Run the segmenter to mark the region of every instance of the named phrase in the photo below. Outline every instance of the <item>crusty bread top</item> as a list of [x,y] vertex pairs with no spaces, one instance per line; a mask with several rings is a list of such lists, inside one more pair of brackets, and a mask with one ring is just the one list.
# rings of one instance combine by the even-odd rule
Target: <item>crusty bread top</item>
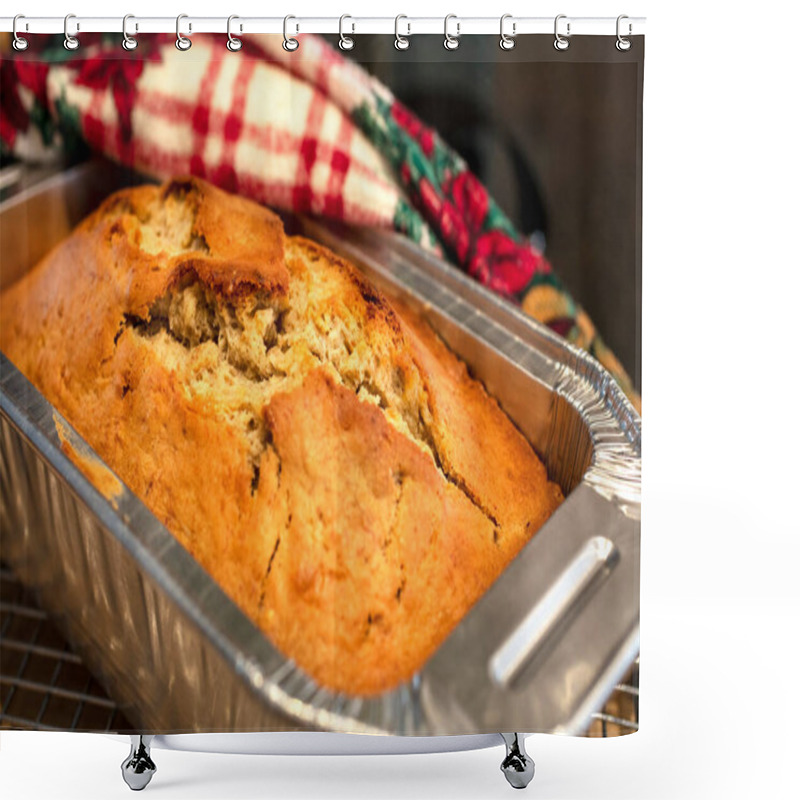
[[195,179],[185,178],[115,193],[33,271],[0,296],[0,347],[159,517],[282,651],[323,686],[353,694],[375,694],[410,678],[563,498],[526,440],[424,321],[388,300],[354,268],[314,242],[284,235],[280,220],[268,210]]

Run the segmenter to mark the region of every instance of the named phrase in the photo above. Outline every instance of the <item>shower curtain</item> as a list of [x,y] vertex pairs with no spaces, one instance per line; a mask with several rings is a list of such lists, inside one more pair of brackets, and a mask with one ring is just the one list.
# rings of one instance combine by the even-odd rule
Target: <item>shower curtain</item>
[[[243,578],[219,571],[178,511],[148,499],[151,484],[162,479],[157,465],[136,495],[182,543],[168,584],[188,593],[210,574],[228,622],[243,639],[214,651],[227,632],[222,617],[209,627],[203,603],[192,610],[145,567],[100,590],[100,605],[121,619],[119,648],[142,647],[155,671],[146,700],[105,645],[73,620],[62,627],[137,731],[205,730],[207,717],[184,714],[167,721],[154,710],[168,676],[180,686],[180,703],[240,707],[241,698],[214,677],[226,657],[268,711],[258,718],[241,709],[213,727],[224,730],[301,729],[399,733],[479,733],[513,728],[484,707],[477,713],[465,697],[520,692],[532,714],[519,729],[602,735],[627,734],[638,725],[638,691],[630,690],[638,668],[638,567],[641,250],[641,115],[644,46],[640,36],[629,50],[614,48],[614,37],[575,37],[564,50],[546,36],[516,37],[507,50],[493,36],[460,37],[457,49],[443,48],[441,38],[411,36],[405,49],[393,37],[360,35],[338,48],[337,38],[298,34],[296,49],[280,35],[242,36],[241,47],[218,35],[142,35],[134,49],[121,48],[119,35],[81,34],[76,50],[63,47],[63,37],[35,37],[24,53],[3,42],[0,66],[0,143],[3,169],[37,192],[36,175],[77,175],[84,195],[164,181],[163,203],[173,194],[204,197],[206,183],[280,213],[286,230],[319,239],[345,261],[380,261],[369,277],[394,301],[427,315],[450,371],[493,410],[465,429],[457,409],[442,406],[441,433],[436,432],[431,388],[411,420],[377,377],[341,385],[389,420],[382,435],[412,438],[442,485],[436,506],[413,517],[407,467],[394,471],[392,519],[377,550],[391,562],[391,591],[380,583],[377,561],[365,555],[370,577],[358,584],[353,560],[337,548],[329,573],[292,542],[292,512],[281,534],[264,530],[269,552],[256,557],[262,596],[244,601]],[[542,519],[484,576],[492,550],[447,550],[447,501],[452,490],[502,545],[505,508],[483,499],[506,467],[518,496],[534,490],[518,480],[522,445],[540,458],[559,507],[537,534]],[[327,453],[333,461],[306,467],[318,487],[330,479],[333,507],[320,506],[318,530],[339,548],[366,548],[373,522],[357,527],[368,496],[348,482],[354,450],[341,439]],[[524,555],[533,545],[543,566],[529,609],[492,651],[445,674],[436,654],[487,628],[480,605],[527,592]],[[18,363],[18,367],[65,418],[56,441],[116,511],[126,506],[126,487],[107,493],[83,450],[111,455],[110,447]],[[275,497],[292,470],[289,442],[269,427],[284,412],[299,440],[296,398],[281,412],[260,410],[248,424],[263,438],[250,480],[250,497],[269,490],[269,453],[277,454]],[[377,636],[390,643],[377,671],[435,628],[436,635],[410,674],[370,683],[360,641]],[[126,311],[119,339],[166,336],[170,347],[195,347],[194,334],[176,332],[173,309],[158,318],[154,305],[145,313]],[[612,616],[593,634],[614,668],[577,646],[587,607],[614,591],[612,608],[625,606],[625,626]],[[58,558],[82,553],[85,573],[112,582],[119,556],[83,535],[79,546],[59,537]],[[52,580],[44,590],[31,542],[6,546],[11,570],[41,592],[48,610],[58,603]],[[293,619],[290,603],[267,583],[274,568],[292,587],[307,582],[314,598],[298,617],[309,633],[281,638]],[[14,289],[23,272],[5,243],[0,258],[0,291],[28,303],[34,288]],[[363,629],[340,636],[337,606],[363,601],[364,586],[381,597],[364,603]],[[226,313],[239,330],[266,308],[234,309],[230,298],[211,314],[216,348]],[[30,253],[49,222],[30,210],[21,234]],[[338,347],[340,333],[322,308],[316,325],[324,349]],[[285,336],[292,312],[277,312],[266,352]],[[424,590],[427,579],[442,598],[396,614]],[[442,622],[436,614],[449,590],[459,596],[458,613]],[[470,445],[464,466],[452,463],[448,436]],[[217,303],[184,281],[180,303]],[[215,255],[209,236],[193,228],[191,248]],[[8,181],[0,210],[10,220],[16,192]],[[10,542],[21,517],[5,512],[3,537]],[[113,478],[134,489],[135,476],[112,462]],[[346,519],[354,541],[345,541],[340,530],[348,502],[360,510]],[[428,696],[450,680],[460,689],[441,701]],[[76,711],[70,727],[89,731],[100,727]],[[396,288],[377,273],[396,258]],[[60,520],[82,530],[80,513],[60,510]],[[64,203],[71,227],[100,200],[80,212]],[[232,490],[226,520],[243,517]],[[598,535],[576,536],[588,520],[598,520]],[[560,705],[537,697],[557,685]],[[343,347],[373,346],[364,332]],[[496,328],[474,328],[478,316],[496,322]],[[126,377],[120,403],[136,394]],[[222,473],[209,466],[209,493]],[[202,484],[198,494],[188,502],[205,509]],[[426,577],[429,557],[437,562],[435,579]],[[253,372],[230,379],[252,386]],[[508,439],[483,439],[502,427]],[[314,632],[329,627],[336,644]]]

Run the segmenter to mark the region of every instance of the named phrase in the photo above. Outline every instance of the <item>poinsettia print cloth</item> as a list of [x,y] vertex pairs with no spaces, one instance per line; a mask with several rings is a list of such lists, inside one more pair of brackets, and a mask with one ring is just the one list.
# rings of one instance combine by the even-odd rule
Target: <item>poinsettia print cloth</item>
[[191,51],[178,51],[171,36],[143,36],[137,50],[126,52],[115,37],[81,35],[81,50],[70,54],[57,39],[44,46],[35,39],[26,53],[6,53],[0,62],[0,144],[4,154],[30,161],[48,161],[94,151],[156,178],[190,173],[271,206],[299,213],[314,213],[353,224],[395,228],[425,248],[441,254],[480,281],[597,358],[614,376],[638,409],[640,401],[623,367],[602,341],[585,312],[574,302],[541,252],[520,234],[457,154],[373,77],[316,36],[300,35],[300,49],[287,54],[279,36],[248,37],[244,50],[230,54],[219,36],[195,36]]

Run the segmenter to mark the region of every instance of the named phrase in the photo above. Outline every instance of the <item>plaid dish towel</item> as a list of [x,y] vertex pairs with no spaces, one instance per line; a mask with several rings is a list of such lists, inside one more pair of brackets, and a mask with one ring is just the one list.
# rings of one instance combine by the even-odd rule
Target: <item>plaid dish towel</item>
[[157,178],[189,173],[273,207],[325,216],[350,223],[397,229],[425,248],[440,253],[488,287],[510,299],[565,338],[591,353],[609,370],[638,409],[641,403],[625,370],[599,337],[589,318],[565,290],[546,258],[516,229],[459,156],[361,67],[343,57],[321,38],[308,34],[299,36],[300,48],[290,54],[282,49],[282,36],[249,37],[242,52],[228,53],[222,36],[194,36],[191,51],[178,52],[171,36],[144,36],[134,52],[123,51],[117,37],[82,35],[78,54],[66,52],[58,38],[20,54],[10,51],[0,59],[0,146],[3,154],[29,161],[45,161],[94,151]]

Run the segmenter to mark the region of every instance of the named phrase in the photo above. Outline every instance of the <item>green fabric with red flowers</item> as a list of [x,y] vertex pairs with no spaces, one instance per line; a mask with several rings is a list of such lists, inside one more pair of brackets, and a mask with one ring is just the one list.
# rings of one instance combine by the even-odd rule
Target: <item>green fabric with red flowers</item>
[[[363,104],[351,112],[353,119],[390,162],[413,204],[432,228],[452,259],[489,288],[510,297],[523,295],[537,275],[552,275],[552,269],[543,255],[522,240],[509,220],[461,158],[445,144],[435,132],[425,126],[397,100],[390,104],[376,96],[374,104]],[[400,206],[394,226],[414,236],[407,228],[405,209]]]

